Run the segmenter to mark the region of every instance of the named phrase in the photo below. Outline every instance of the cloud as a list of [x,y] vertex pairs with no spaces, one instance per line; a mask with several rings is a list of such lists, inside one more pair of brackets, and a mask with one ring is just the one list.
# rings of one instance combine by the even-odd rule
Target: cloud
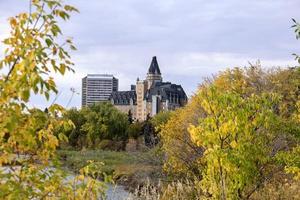
[[[157,55],[164,79],[183,85],[188,94],[192,94],[202,79],[228,67],[244,66],[251,62],[256,62],[259,58],[264,66],[279,66],[296,65],[291,54],[300,52],[300,44],[295,38],[291,25],[291,18],[300,19],[300,14],[298,10],[300,4],[299,0],[260,0],[246,1],[236,0],[216,1],[194,0],[163,0],[159,1],[147,0],[118,0],[114,1],[108,0],[91,0],[87,1],[77,0],[66,0],[67,3],[73,4],[80,9],[80,14],[73,15],[70,22],[60,24],[66,36],[73,36],[78,50],[72,53],[75,64],[76,74],[70,74],[63,77],[56,77],[59,88],[62,92],[57,101],[65,106],[70,96],[70,86],[81,92],[81,78],[89,73],[111,73],[120,79],[120,90],[129,89],[129,85],[135,83],[137,77],[144,78],[152,56]],[[0,39],[7,34],[6,18],[28,9],[27,1],[14,0],[6,1],[0,0]],[[80,106],[80,95],[76,95],[71,106]],[[48,105],[34,96],[32,103],[38,105]]]
[[[183,85],[188,95],[191,95],[196,89],[203,79],[228,68],[249,66],[249,62],[256,63],[258,59],[239,54],[215,53],[201,53],[195,52],[193,53],[180,54],[178,55],[169,54],[162,57],[158,56],[158,60],[164,80]],[[114,74],[119,79],[120,85],[120,90],[127,90],[130,88],[130,84],[135,84],[136,78],[145,78],[149,66],[151,61],[149,57],[138,58],[134,58],[134,55],[127,54],[126,52],[104,52],[99,51],[88,54],[73,57],[76,63],[75,69],[76,73],[74,74],[69,74],[56,80],[60,83],[64,83],[60,85],[62,90],[69,93],[69,88],[74,87],[79,93],[81,89],[81,78],[90,73],[101,73]],[[291,59],[283,60],[275,59],[273,60],[261,60],[261,64],[265,67],[275,67],[279,66],[284,67],[297,65],[297,63]],[[76,96],[74,99],[74,104],[71,106],[78,106],[80,103],[80,96]],[[93,63],[97,63],[97,65],[93,67]]]

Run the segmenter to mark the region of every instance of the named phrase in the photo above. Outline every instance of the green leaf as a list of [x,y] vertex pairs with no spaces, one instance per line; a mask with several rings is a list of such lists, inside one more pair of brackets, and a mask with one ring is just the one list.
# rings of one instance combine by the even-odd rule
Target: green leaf
[[65,20],[69,19],[70,17],[66,12],[62,11],[60,11],[59,14],[60,17]]
[[48,92],[46,92],[44,93],[47,100],[49,100],[50,96]]
[[52,26],[51,31],[54,36],[57,36],[58,34],[62,34],[61,29],[55,24],[53,25]]
[[58,53],[60,59],[65,59],[64,53],[61,48],[59,51],[59,55]]
[[34,93],[37,94],[39,90],[37,86],[36,85],[33,89]]
[[59,71],[62,72],[60,73],[64,75],[66,70],[66,67],[68,67],[64,64],[60,64],[60,66]]
[[45,40],[45,41],[48,47],[50,47],[52,44],[52,40],[48,38]]
[[77,50],[77,49],[74,45],[70,45],[70,49],[73,50]]
[[30,95],[30,91],[29,90],[26,90],[22,91],[22,98],[26,103],[29,99]]
[[[59,132],[58,137],[60,141],[68,142],[68,138],[65,134],[61,133],[60,134]],[[67,131],[69,129],[67,129],[64,127]]]
[[74,7],[69,5],[65,5],[64,8],[66,11],[70,11],[71,12],[76,11],[74,12],[79,12],[79,10]]
[[8,38],[4,40],[3,41],[4,44],[9,45],[10,43],[10,39]]
[[50,9],[54,8],[52,7],[57,3],[55,1],[48,1],[47,3]]

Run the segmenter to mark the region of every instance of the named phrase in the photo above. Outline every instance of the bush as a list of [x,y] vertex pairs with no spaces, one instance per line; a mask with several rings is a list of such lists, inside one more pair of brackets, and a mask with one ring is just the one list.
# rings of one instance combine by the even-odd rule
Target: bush
[[137,122],[136,123],[130,124],[128,127],[126,132],[127,132],[128,139],[129,138],[137,139],[141,134],[142,136],[142,130],[143,132],[142,127],[143,129],[142,124],[143,123]]
[[[118,110],[111,104],[107,102],[102,102],[80,109],[82,110],[71,109],[63,116],[67,119],[72,121],[76,128],[67,134],[69,140],[69,144],[72,146],[82,148],[82,147],[95,148],[101,140],[113,140],[115,141],[120,140],[127,141],[127,133],[126,131],[129,124],[127,117],[127,115],[123,113]],[[120,150],[120,144],[119,144],[115,148]]]

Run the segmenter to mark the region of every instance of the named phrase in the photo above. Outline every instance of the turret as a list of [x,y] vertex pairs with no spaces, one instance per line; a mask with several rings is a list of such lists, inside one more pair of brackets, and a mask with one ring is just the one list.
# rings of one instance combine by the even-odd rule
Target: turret
[[148,70],[147,77],[146,79],[148,83],[148,89],[152,87],[156,82],[162,82],[162,78],[161,74],[157,60],[156,56],[155,55],[152,59],[152,61]]

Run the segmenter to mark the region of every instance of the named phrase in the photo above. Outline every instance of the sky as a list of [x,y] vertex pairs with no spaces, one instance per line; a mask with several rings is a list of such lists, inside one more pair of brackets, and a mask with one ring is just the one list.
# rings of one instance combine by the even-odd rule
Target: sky
[[[227,68],[247,66],[249,62],[254,63],[259,60],[264,67],[283,66],[293,66],[297,64],[294,60],[293,53],[300,53],[300,41],[295,40],[295,35],[292,28],[292,18],[300,20],[300,0],[184,0],[66,0],[66,3],[72,4],[79,9],[80,13],[72,16],[69,22],[63,22],[61,26],[65,36],[72,36],[78,50],[71,53],[75,66],[76,74],[70,73],[65,76],[55,76],[60,93],[57,97],[56,103],[66,106],[72,94],[69,88],[73,87],[77,92],[68,107],[80,107],[81,101],[81,79],[87,74],[95,73],[100,74],[105,73],[112,74],[119,79],[119,90],[129,90],[131,84],[135,84],[137,77],[144,80],[153,55],[157,57],[164,80],[182,85],[188,95],[192,95],[205,77],[209,77]],[[28,11],[28,0],[0,0],[0,40],[4,39],[9,33],[9,29],[7,19],[21,12]],[[46,102],[44,98],[33,96],[30,101],[30,106],[45,107],[50,105],[52,100]],[[5,47],[0,43],[0,52]]]

